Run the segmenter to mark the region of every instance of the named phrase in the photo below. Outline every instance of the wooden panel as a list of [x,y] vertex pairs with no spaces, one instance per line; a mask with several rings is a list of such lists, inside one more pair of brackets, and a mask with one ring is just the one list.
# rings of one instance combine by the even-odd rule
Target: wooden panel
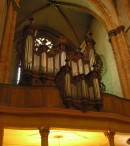
[[110,112],[119,114],[123,115],[130,116],[130,109],[129,111],[130,104],[130,100],[122,98],[112,95],[108,94],[104,94],[103,99],[104,99],[104,103],[102,104],[104,104],[103,109],[105,112]]
[[123,102],[124,115],[129,116],[130,116],[130,101],[126,101],[128,102]]
[[[28,107],[31,111],[31,107],[53,107],[51,108],[55,107],[64,108],[64,106],[62,102],[62,97],[61,99],[60,94],[58,88],[55,86],[51,86],[35,87],[13,86],[1,85],[0,88],[0,105],[5,106],[5,108],[9,106],[12,107],[23,107],[27,108]],[[102,111],[108,113],[113,113],[123,115],[130,116],[130,109],[129,111],[130,104],[130,100],[125,99],[117,97],[113,95],[108,94],[104,94],[103,97],[103,107]]]
[[29,106],[34,107],[41,107],[43,102],[43,96],[42,92],[43,88],[29,88],[28,91],[29,89],[27,96],[26,94],[27,102],[27,106],[28,106],[31,107]]
[[8,92],[9,94],[9,88],[5,87],[0,87],[0,104],[7,104],[8,96],[9,98]]
[[103,98],[103,111],[113,113],[114,111],[113,102],[111,98],[107,95],[106,94]]
[[122,102],[120,98],[120,100],[117,98],[112,99],[114,100],[115,112],[115,113],[124,114],[123,107],[123,103],[122,105],[123,99]]
[[25,105],[25,89],[23,88],[12,88],[10,92],[10,96],[9,103],[10,106],[20,107],[24,107]]
[[45,87],[44,91],[45,89],[45,91],[47,106],[50,107],[61,107],[62,105],[62,98],[60,96],[59,90],[55,87]]

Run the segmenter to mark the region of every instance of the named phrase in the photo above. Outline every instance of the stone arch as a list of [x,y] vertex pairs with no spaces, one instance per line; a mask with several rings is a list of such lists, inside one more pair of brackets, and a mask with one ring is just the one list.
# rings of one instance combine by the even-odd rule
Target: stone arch
[[100,1],[89,0],[92,5],[93,5],[97,8],[101,15],[102,16],[100,16],[102,20],[103,18],[107,28],[107,30],[111,30],[115,28],[117,28],[118,24],[115,24],[117,23],[113,21],[111,14],[104,4]]

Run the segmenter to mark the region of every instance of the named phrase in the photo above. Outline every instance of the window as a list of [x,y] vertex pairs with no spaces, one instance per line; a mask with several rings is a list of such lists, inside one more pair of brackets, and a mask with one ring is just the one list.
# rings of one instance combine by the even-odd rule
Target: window
[[17,86],[19,84],[21,73],[21,60],[18,66],[17,79]]
[[47,52],[49,52],[53,46],[53,43],[49,40],[44,37],[38,37],[40,38],[36,38],[35,43],[35,45],[36,49],[34,50],[38,51],[40,49],[38,48],[45,47],[46,45],[47,49],[48,47]]

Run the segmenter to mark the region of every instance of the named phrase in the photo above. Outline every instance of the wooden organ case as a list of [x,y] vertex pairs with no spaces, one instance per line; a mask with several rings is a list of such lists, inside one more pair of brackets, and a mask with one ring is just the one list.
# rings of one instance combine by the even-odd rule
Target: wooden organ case
[[101,81],[101,76],[103,65],[99,55],[96,53],[94,48],[95,42],[92,38],[92,34],[88,33],[85,38],[85,47],[77,49],[71,49],[66,38],[64,37],[60,37],[59,42],[55,45],[49,48],[44,37],[44,39],[41,38],[41,43],[38,45],[36,45],[35,29],[32,23],[31,23],[25,27],[24,32],[24,38],[22,44],[22,51],[20,56],[22,56],[20,61],[21,63],[21,77],[19,85],[39,86],[48,85],[56,85],[60,92],[64,104],[66,108],[69,108],[81,110],[85,112],[89,110],[95,110],[100,111],[103,101],[102,97],[102,93],[105,89],[104,85]]

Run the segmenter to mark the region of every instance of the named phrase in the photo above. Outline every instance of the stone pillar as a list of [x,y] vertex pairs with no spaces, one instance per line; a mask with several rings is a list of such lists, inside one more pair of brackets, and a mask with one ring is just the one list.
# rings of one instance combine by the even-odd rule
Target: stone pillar
[[115,146],[114,139],[115,133],[116,132],[108,131],[104,133],[107,138],[108,138],[109,144],[107,145],[111,146]]
[[130,21],[130,5],[129,0],[123,0],[124,5],[128,16],[129,18]]
[[6,58],[7,49],[8,45],[9,38],[9,34],[11,26],[13,11],[13,6],[12,2],[13,4],[12,0],[9,0],[8,4],[6,17],[5,22],[3,34],[1,46],[0,59],[0,83],[3,83],[3,78],[5,66]]
[[4,132],[4,128],[2,127],[0,127],[0,146],[3,146],[3,142]]
[[4,28],[4,24],[7,11],[7,0],[6,1],[4,0],[0,0],[0,48],[1,46],[2,36]]
[[12,18],[11,27],[9,35],[9,39],[8,44],[6,56],[7,56],[6,59],[5,68],[4,72],[3,83],[8,84],[9,83],[10,75],[10,69],[12,57],[12,51],[14,38],[15,28],[16,23],[17,11],[19,7],[18,2],[19,4],[19,0],[13,0],[13,14]]
[[[129,48],[127,43],[125,34],[124,30],[124,26],[120,25],[122,26],[120,26],[116,29],[119,29],[117,31],[117,35],[116,36],[118,40],[118,44],[120,44],[121,56],[123,64],[124,70],[126,74],[126,78],[128,83],[129,91],[130,89],[130,57]],[[125,97],[128,98],[130,99],[130,95],[129,97]]]
[[48,146],[48,137],[50,130],[49,132],[49,127],[41,127],[39,130],[39,131],[41,138],[41,146]]
[[[130,91],[129,93],[130,87],[129,83],[130,80],[129,75],[128,71],[129,73],[128,62],[128,52],[127,48],[128,50],[126,43],[123,38],[123,35],[121,38],[122,33],[122,29],[120,25],[118,28],[113,30],[109,31],[108,36],[109,34],[110,41],[112,45],[113,49],[113,51],[115,58],[117,66],[117,68],[121,84],[122,90],[124,97],[125,98],[130,98]],[[129,81],[127,80],[129,79]]]

